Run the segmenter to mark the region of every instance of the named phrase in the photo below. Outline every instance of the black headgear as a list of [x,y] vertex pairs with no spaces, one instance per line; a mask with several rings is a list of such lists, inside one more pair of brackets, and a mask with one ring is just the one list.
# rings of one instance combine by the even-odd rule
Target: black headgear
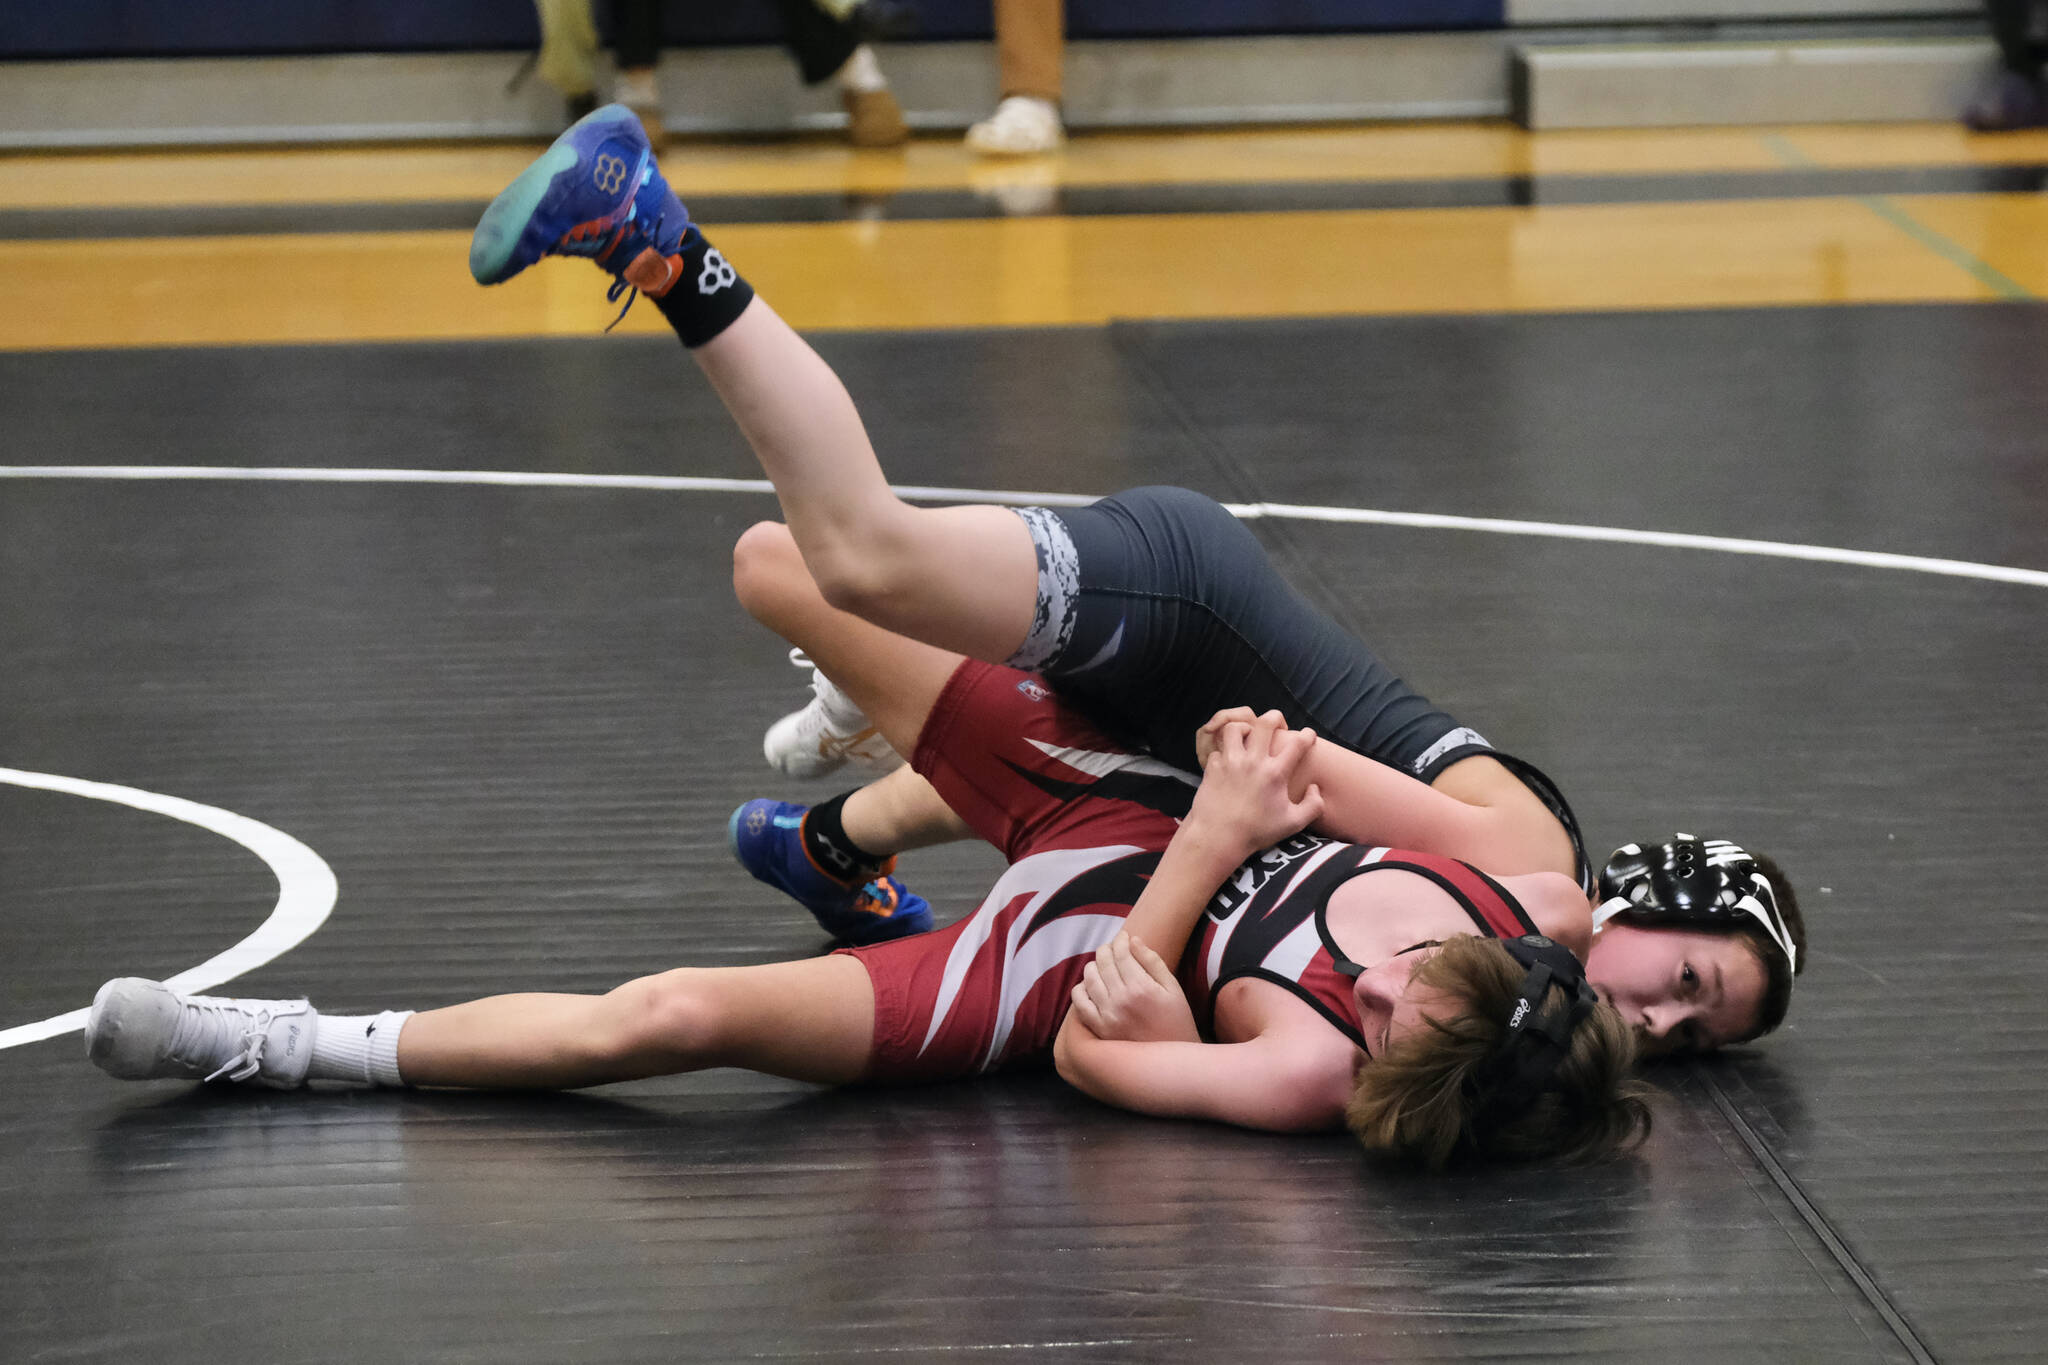
[[[1556,1069],[1569,1050],[1572,1032],[1595,1008],[1598,996],[1585,977],[1583,964],[1569,949],[1538,933],[1499,941],[1526,968],[1501,1046],[1477,1075],[1478,1102],[1469,1131],[1473,1132],[1520,1114],[1547,1088]],[[1568,1006],[1564,1011],[1544,1011],[1550,990],[1563,992]]]
[[1748,852],[1726,840],[1703,840],[1680,832],[1671,842],[1647,848],[1633,843],[1614,851],[1599,881],[1600,904],[1594,915],[1595,928],[1618,916],[1646,925],[1727,932],[1755,919],[1785,954],[1789,968],[1797,969],[1796,946],[1777,904],[1774,888]]

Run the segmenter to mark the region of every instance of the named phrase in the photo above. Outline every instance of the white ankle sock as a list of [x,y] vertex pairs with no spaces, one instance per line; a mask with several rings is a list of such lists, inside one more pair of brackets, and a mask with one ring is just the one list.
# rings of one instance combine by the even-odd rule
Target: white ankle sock
[[861,44],[837,72],[837,80],[843,89],[856,93],[867,93],[887,88],[887,83],[874,52],[868,44]]
[[348,1016],[322,1015],[317,1023],[307,1080],[337,1080],[395,1088],[404,1086],[396,1061],[399,1033],[413,1011],[387,1011],[374,1016]]

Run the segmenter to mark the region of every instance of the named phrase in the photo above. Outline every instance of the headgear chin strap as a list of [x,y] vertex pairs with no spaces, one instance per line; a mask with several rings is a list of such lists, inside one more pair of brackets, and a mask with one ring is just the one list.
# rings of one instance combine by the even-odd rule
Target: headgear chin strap
[[[1597,995],[1585,977],[1583,965],[1570,950],[1543,935],[1535,934],[1498,941],[1528,970],[1519,986],[1503,1043],[1477,1076],[1479,1099],[1468,1133],[1514,1117],[1533,1103],[1548,1086],[1555,1071],[1569,1051],[1572,1033],[1597,1005]],[[1566,1009],[1545,1011],[1546,998],[1553,989],[1565,994]]]
[[1599,878],[1600,904],[1593,917],[1596,929],[1617,916],[1627,915],[1646,925],[1728,932],[1753,917],[1784,953],[1790,968],[1797,971],[1797,950],[1777,903],[1774,888],[1748,852],[1727,840],[1703,840],[1681,832],[1670,842],[1648,848],[1632,843],[1615,851]]

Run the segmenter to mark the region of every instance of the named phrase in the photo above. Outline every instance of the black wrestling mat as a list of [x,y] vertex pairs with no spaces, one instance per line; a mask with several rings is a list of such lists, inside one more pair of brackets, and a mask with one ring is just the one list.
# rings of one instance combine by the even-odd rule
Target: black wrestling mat
[[[308,1361],[972,1359],[2038,1361],[2048,1345],[2048,1012],[2042,1009],[2045,585],[1905,567],[1471,529],[1266,518],[1255,523],[1285,568],[1456,715],[1558,777],[1597,846],[1688,828],[1775,852],[1800,884],[1813,950],[1783,1031],[1713,1062],[1661,1067],[1657,1133],[1638,1161],[1587,1171],[1492,1171],[1433,1178],[1362,1159],[1342,1139],[1277,1139],[1116,1114],[1035,1075],[915,1091],[837,1092],[723,1071],[568,1096],[233,1092],[112,1082],[84,1063],[76,1034],[0,1047],[0,1203],[10,1232],[0,1284],[0,1360]],[[510,989],[598,990],[666,965],[757,962],[816,950],[817,930],[727,860],[723,819],[737,801],[787,788],[759,762],[759,730],[806,694],[778,645],[731,603],[731,540],[774,505],[759,493],[650,487],[0,477],[0,766],[178,798],[282,830],[334,871],[340,900],[317,932],[223,991],[308,995],[330,1010],[425,1007]],[[823,338],[900,482],[1087,494],[1170,480],[1231,500],[1586,524],[2048,569],[2047,308],[1999,306],[1302,322]],[[330,468],[756,477],[713,397],[670,342],[571,341],[0,356],[0,465]],[[250,849],[183,815],[0,780],[0,1030],[81,1007],[106,976],[181,972],[230,946],[271,913],[279,880]],[[970,907],[998,862],[966,847],[906,858],[905,875],[949,918]]]

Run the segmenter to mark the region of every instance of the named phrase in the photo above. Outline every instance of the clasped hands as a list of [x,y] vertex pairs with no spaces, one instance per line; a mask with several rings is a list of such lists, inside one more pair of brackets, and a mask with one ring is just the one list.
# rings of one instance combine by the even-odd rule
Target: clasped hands
[[[1196,749],[1204,770],[1201,786],[1178,838],[1212,842],[1228,850],[1233,864],[1307,827],[1323,813],[1319,788],[1299,781],[1300,768],[1317,741],[1311,730],[1289,731],[1277,710],[1258,715],[1243,707],[1220,711],[1197,734]],[[1200,1042],[1200,1036],[1185,994],[1170,965],[1158,953],[1128,933],[1121,933],[1097,951],[1072,994],[1073,1011],[1091,1034],[1104,1040]]]
[[1247,707],[1220,710],[1196,735],[1196,755],[1203,768],[1202,782],[1185,824],[1198,826],[1202,836],[1231,842],[1241,858],[1246,857],[1303,830],[1322,816],[1324,806],[1319,788],[1302,777],[1303,766],[1318,741],[1312,729],[1290,730],[1278,710],[1256,715]]

